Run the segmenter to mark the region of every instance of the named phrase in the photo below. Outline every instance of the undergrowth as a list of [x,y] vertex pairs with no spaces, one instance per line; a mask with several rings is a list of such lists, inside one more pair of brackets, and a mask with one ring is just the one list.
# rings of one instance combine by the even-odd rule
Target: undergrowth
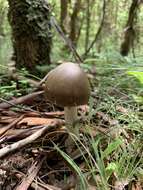
[[[76,189],[87,190],[87,188],[95,187],[100,190],[121,189],[131,189],[132,183],[138,181],[143,185],[143,147],[142,143],[143,135],[142,119],[143,119],[142,99],[138,99],[142,96],[142,82],[134,75],[143,69],[139,58],[134,59],[132,58],[123,58],[119,55],[115,57],[99,55],[98,57],[86,59],[84,64],[82,66],[90,75],[90,81],[92,89],[91,98],[89,102],[89,112],[85,119],[85,124],[80,124],[80,128],[85,130],[80,139],[76,137],[73,137],[80,155],[78,159],[73,159],[72,156],[67,154],[62,148],[55,145],[55,148],[70,166],[77,176],[78,180]],[[18,89],[17,87],[17,83],[14,81],[3,83],[5,77],[4,73],[1,78],[0,96],[8,99],[14,96],[20,96],[29,92],[32,88],[26,79],[18,82]],[[23,74],[28,75],[27,71],[22,71]],[[95,71],[93,74],[93,69],[95,66]],[[134,74],[135,71],[138,72]]]
[[[101,59],[101,60],[90,59],[85,61],[86,65],[82,65],[85,69],[92,73],[93,66],[96,65],[96,73],[94,79],[91,79],[91,83],[93,91],[92,97],[89,103],[89,113],[86,119],[86,125],[79,126],[86,131],[80,140],[76,138],[74,139],[81,156],[81,163],[82,167],[78,166],[79,160],[74,160],[61,149],[55,145],[55,147],[63,157],[71,166],[75,171],[78,176],[78,180],[77,189],[86,189],[94,187],[101,190],[118,189],[132,189],[132,184],[138,181],[143,186],[143,146],[142,141],[143,137],[142,114],[142,102],[136,101],[137,100],[133,97],[141,95],[142,89],[142,85],[138,79],[138,77],[135,77],[129,72],[134,71],[140,72],[142,65],[134,59],[131,60],[125,59],[121,58],[120,63],[112,65],[114,60]],[[101,118],[96,116],[101,112]]]

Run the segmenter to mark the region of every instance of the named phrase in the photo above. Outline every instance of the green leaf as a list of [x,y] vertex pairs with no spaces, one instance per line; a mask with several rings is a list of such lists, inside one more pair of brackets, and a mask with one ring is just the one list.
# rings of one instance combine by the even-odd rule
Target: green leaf
[[73,160],[64,152],[55,144],[54,145],[55,148],[61,155],[68,163],[75,171],[78,175],[80,180],[80,184],[83,190],[86,190],[87,188],[87,183],[86,179],[82,173],[81,170]]
[[108,145],[107,147],[102,153],[103,158],[106,158],[108,156],[122,144],[122,140],[120,139],[118,139]]
[[109,170],[113,172],[113,171],[117,171],[118,169],[118,167],[116,163],[112,162],[108,164],[106,168],[106,170]]
[[130,75],[134,76],[135,77],[139,80],[142,85],[143,83],[143,72],[139,71],[128,71],[127,74]]
[[135,101],[140,104],[143,104],[143,97],[142,96],[138,96],[133,94],[134,95],[132,95]]
[[106,175],[108,179],[110,178],[113,172],[116,172],[117,174],[118,169],[118,165],[114,162],[112,162],[108,164],[106,168]]

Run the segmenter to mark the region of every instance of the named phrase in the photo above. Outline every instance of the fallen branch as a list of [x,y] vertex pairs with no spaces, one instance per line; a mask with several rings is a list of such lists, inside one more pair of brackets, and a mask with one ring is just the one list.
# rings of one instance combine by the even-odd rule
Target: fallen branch
[[40,137],[49,130],[54,127],[56,127],[62,123],[58,121],[60,120],[55,120],[55,122],[54,122],[50,125],[49,126],[47,125],[43,126],[43,128],[38,130],[38,131],[24,139],[21,140],[17,142],[7,146],[1,149],[0,150],[0,158],[8,154],[9,153],[21,148],[31,143]]
[[23,120],[24,115],[21,116],[15,120],[13,122],[2,128],[0,128],[0,136],[1,136],[14,126],[20,121],[21,121],[22,118]]
[[41,167],[43,162],[45,159],[45,157],[41,160],[39,157],[38,161],[36,160],[33,165],[29,168],[28,173],[28,174],[22,181],[20,185],[17,185],[19,186],[15,189],[18,190],[27,190],[30,186],[34,179],[37,175]]
[[[1,139],[0,137],[0,144],[11,141],[16,139],[20,139],[19,140],[27,137],[31,135],[37,131],[38,130],[42,128],[42,126],[37,126],[37,127],[25,129],[11,129],[6,132],[5,137],[4,135]],[[52,134],[56,134],[56,133],[58,134],[63,132],[63,130],[61,129],[57,129],[59,130],[54,130],[54,132],[50,132],[48,135],[48,137],[50,133],[50,135]],[[63,123],[64,125],[64,122]]]
[[34,99],[35,98],[38,96],[43,94],[45,92],[43,91],[37,91],[39,92],[34,92],[30,94],[20,97],[19,98],[8,101],[4,100],[5,99],[0,98],[1,101],[6,101],[0,104],[0,109],[7,109],[18,104],[22,104]]
[[[46,189],[42,187],[36,182],[38,181],[34,182],[34,180],[31,184],[31,187],[34,189],[40,190],[44,190]],[[22,176],[22,172],[18,173],[16,172],[12,174],[16,176],[14,177],[17,177],[19,179],[23,178],[24,174]]]
[[42,126],[37,126],[37,127],[25,129],[11,129],[6,132],[0,139],[0,144],[1,144],[7,141],[7,142],[14,139],[22,139],[27,137],[31,135],[37,131],[38,130],[42,128]]

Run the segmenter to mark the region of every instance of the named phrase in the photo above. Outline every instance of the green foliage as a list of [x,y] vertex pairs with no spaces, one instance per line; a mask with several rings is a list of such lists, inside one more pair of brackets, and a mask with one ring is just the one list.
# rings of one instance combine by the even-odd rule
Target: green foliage
[[87,181],[85,177],[80,169],[76,163],[64,152],[56,145],[54,143],[54,147],[60,154],[67,162],[70,166],[72,169],[73,167],[73,169],[77,174],[77,175],[79,178],[79,184],[76,185],[79,185],[81,190],[87,190]]
[[127,74],[130,75],[134,76],[135,77],[139,80],[142,85],[143,83],[143,72],[139,71],[128,71]]
[[5,76],[3,76],[2,81],[3,81],[0,87],[0,97],[7,99],[11,98],[12,97],[17,97],[22,95],[25,94],[29,93],[31,91],[31,87],[27,80],[26,79],[24,80],[20,80],[17,82],[16,82],[12,80],[10,82],[5,79]]
[[[89,55],[81,65],[84,70],[90,73],[94,73],[91,80],[92,91],[94,95],[89,102],[89,113],[86,117],[87,121],[87,130],[90,135],[83,135],[82,141],[75,137],[76,145],[80,153],[85,166],[85,170],[80,169],[77,163],[73,159],[55,144],[55,148],[68,164],[73,172],[79,176],[79,188],[85,190],[91,181],[98,190],[108,190],[111,186],[111,178],[114,177],[116,181],[120,182],[125,181],[129,182],[143,176],[142,133],[143,129],[142,124],[143,117],[142,112],[142,107],[138,104],[143,104],[142,88],[143,80],[142,64],[143,60],[142,54],[143,50],[142,45],[143,37],[137,33],[139,39],[134,48],[135,58],[132,55],[132,50],[128,57],[122,57],[119,52],[119,48],[121,43],[121,35],[128,16],[128,12],[131,1],[118,1],[112,0],[110,5],[107,11],[109,18],[106,17],[107,23],[102,34],[92,48]],[[46,7],[39,3],[43,0],[24,0],[24,7],[20,10],[19,15],[24,12],[23,19],[28,18],[29,23],[31,30],[27,29],[29,26],[24,26],[21,18],[18,19],[21,29],[21,37],[25,31],[29,34],[33,31],[35,39],[40,38],[46,39],[48,44],[47,36],[51,38],[49,18],[50,17],[48,3]],[[3,25],[5,37],[0,38],[0,72],[1,76],[0,97],[8,99],[15,96],[20,96],[30,91],[31,87],[26,80],[21,80],[17,83],[13,81],[2,80],[6,77],[7,67],[6,65],[12,54],[12,47],[10,39],[10,28],[6,18]],[[45,74],[56,66],[56,64],[59,60],[76,61],[66,45],[62,42],[62,38],[53,29],[53,46],[51,55],[53,64],[49,66],[45,64],[36,66],[40,76],[32,76],[24,69],[18,72],[22,75],[38,79],[41,77],[41,73]],[[91,15],[89,37],[90,37],[89,44],[94,38],[100,24],[102,8],[100,1],[96,1],[90,9]],[[85,48],[86,23],[84,19],[81,28],[80,34],[76,48],[80,55],[84,54]],[[52,11],[58,22],[60,19],[60,5],[58,0],[50,1],[52,5],[54,4]],[[100,133],[96,128],[96,126],[108,128],[110,129],[108,134]],[[139,31],[143,18],[142,7],[138,19],[137,27]],[[95,116],[100,112],[109,117],[105,122]],[[5,0],[0,0],[0,10],[7,10],[7,4]],[[83,8],[80,13],[80,17],[86,18],[86,7],[83,0]],[[72,13],[73,3],[69,8],[69,16]],[[96,136],[93,136],[91,128],[96,130]],[[115,120],[116,124],[112,126],[111,120]],[[118,107],[126,109],[119,111]],[[110,15],[111,11],[108,10],[112,10],[112,15]],[[76,24],[80,25],[81,21]],[[69,25],[70,23],[70,16],[69,19]],[[70,25],[68,29],[70,30]]]
[[12,97],[16,95],[22,95],[20,94],[16,91],[16,83],[13,81],[10,82],[12,83],[8,86],[4,85],[6,86],[1,86],[0,89],[0,97],[8,98]]
[[113,151],[114,151],[123,143],[121,139],[116,139],[116,140],[109,144],[105,150],[103,151],[102,156],[104,158],[108,157]]

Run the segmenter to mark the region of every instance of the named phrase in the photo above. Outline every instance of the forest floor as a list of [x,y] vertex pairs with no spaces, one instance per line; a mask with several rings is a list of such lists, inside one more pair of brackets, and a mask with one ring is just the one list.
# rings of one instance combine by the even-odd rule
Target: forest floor
[[[65,142],[69,134],[68,134],[64,120],[64,114],[63,109],[45,100],[43,89],[36,90],[24,79],[19,85],[14,81],[9,85],[1,87],[0,119],[0,190],[25,190],[29,189],[42,190],[73,190],[71,189],[82,190],[142,190],[143,186],[143,128],[142,126],[143,112],[142,104],[137,103],[134,99],[140,99],[140,94],[135,92],[141,87],[136,80],[131,76],[127,75],[122,68],[124,68],[124,64],[118,65],[118,68],[110,65],[96,65],[96,71],[92,64],[91,67],[87,64],[83,66],[87,71],[90,81],[92,90],[89,105],[80,106],[77,112],[81,121],[75,125],[79,130],[79,136],[71,135],[73,142],[72,148],[67,147]],[[21,93],[26,89],[25,96]],[[6,81],[6,75],[1,80]],[[131,69],[130,64],[126,70]]]

